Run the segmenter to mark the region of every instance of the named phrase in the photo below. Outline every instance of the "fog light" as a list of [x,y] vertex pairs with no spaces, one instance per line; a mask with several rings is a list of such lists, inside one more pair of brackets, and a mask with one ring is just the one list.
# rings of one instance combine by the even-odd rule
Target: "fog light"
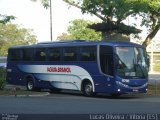
[[122,90],[119,89],[116,91],[120,92]]
[[148,89],[145,90],[148,91]]

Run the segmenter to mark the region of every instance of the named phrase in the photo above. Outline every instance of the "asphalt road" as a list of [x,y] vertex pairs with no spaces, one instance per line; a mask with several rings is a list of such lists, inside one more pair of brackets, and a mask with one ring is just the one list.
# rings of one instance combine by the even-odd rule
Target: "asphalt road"
[[137,114],[146,113],[160,113],[160,97],[153,97],[142,95],[131,95],[123,96],[119,98],[111,98],[110,96],[102,95],[92,98],[82,96],[81,94],[75,93],[62,93],[58,94],[52,94],[47,96],[37,97],[26,97],[0,96],[0,113],[21,114],[96,114],[109,113],[132,114],[139,113]]

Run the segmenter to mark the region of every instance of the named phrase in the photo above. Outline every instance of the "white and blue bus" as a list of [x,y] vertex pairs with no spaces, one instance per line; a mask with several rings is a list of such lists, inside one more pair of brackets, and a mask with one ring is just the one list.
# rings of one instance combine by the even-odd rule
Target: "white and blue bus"
[[34,45],[16,46],[11,47],[8,51],[7,68],[7,80],[9,84],[21,85],[25,85],[28,90],[43,89],[49,89],[53,91],[58,91],[63,89],[76,90],[81,91],[87,96],[91,96],[96,93],[105,93],[115,95],[119,95],[129,93],[146,93],[148,84],[148,68],[147,55],[144,47],[140,45],[128,42],[94,42],[82,40],[73,40],[75,41],[61,42],[53,42],[39,43]]

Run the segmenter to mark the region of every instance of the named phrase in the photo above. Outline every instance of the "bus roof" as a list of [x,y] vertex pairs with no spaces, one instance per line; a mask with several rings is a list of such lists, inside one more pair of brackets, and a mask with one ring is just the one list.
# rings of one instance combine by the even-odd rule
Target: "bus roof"
[[95,41],[79,40],[73,40],[71,41],[63,41],[47,42],[42,42],[37,44],[31,45],[25,45],[13,46],[10,48],[26,48],[35,47],[33,48],[42,47],[54,47],[58,46],[56,47],[71,46],[88,46],[97,45],[101,45],[116,46],[131,46],[138,47],[142,47],[144,46],[135,43],[129,42],[118,42],[120,41],[116,42],[100,41]]

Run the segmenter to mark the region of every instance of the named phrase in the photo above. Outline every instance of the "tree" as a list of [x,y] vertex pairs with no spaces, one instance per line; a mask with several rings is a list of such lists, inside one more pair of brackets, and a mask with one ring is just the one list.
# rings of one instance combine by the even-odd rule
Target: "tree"
[[70,35],[66,33],[62,33],[61,35],[57,37],[57,40],[73,40],[71,35]]
[[144,26],[148,27],[149,34],[148,35],[143,43],[144,46],[147,47],[155,36],[160,29],[160,1],[158,0],[142,0],[143,4],[146,4],[147,8],[147,10],[145,12],[144,17],[143,15],[142,25],[146,25]]
[[[134,8],[138,11],[139,8],[141,8],[141,4],[139,5],[138,3],[131,6],[129,2],[127,2],[131,0],[93,0],[95,1],[87,0],[62,0],[65,2],[71,5],[81,9],[83,13],[90,13],[95,15],[100,18],[103,22],[99,24],[96,25],[96,28],[94,24],[93,23],[93,28],[91,25],[90,28],[95,30],[97,31],[101,31],[104,38],[105,38],[106,32],[106,31],[111,34],[110,36],[114,35],[112,33],[112,32],[115,33],[120,34],[118,33],[128,35],[132,33],[135,34],[140,33],[141,31],[132,26],[128,26],[122,23],[123,20],[133,13],[134,13],[132,9]],[[40,0],[45,8],[45,6],[49,7],[49,0]],[[102,27],[100,26],[106,26],[104,27],[100,28]],[[34,1],[38,1],[36,0],[31,0]],[[126,30],[127,27],[127,32]]]
[[[132,25],[131,30],[129,26],[128,26],[121,24],[128,16],[134,16],[138,15],[143,17],[141,23],[147,27],[149,32],[143,44],[146,47],[152,40],[155,35],[156,35],[160,28],[160,1],[158,0],[62,0],[72,6],[74,6],[82,10],[82,13],[89,13],[95,15],[102,20],[102,25],[101,23],[96,25],[91,26],[91,28],[95,29],[95,28],[104,33],[106,33],[103,31],[107,31],[109,33],[119,33],[120,30],[120,34],[126,34],[126,29],[123,32],[123,27],[125,28],[127,28],[127,35],[129,32],[129,34],[133,33],[134,34],[140,33],[141,31],[135,28],[134,30]],[[49,1],[47,0],[40,0],[43,1]],[[122,30],[120,29],[119,31],[119,28],[122,28]],[[110,26],[108,29],[107,26]]]
[[1,44],[0,49],[0,56],[6,56],[7,54],[7,50],[10,46],[17,45],[26,45],[36,43],[37,39],[36,41],[36,36],[34,35],[32,30],[23,28],[20,28],[18,25],[14,24],[2,24],[1,22],[0,27],[0,46]]
[[[94,24],[91,26],[89,27],[96,30],[97,31],[101,31],[104,37],[109,35],[110,36],[118,34],[122,34],[123,37],[123,34],[127,35],[140,33],[142,31],[137,29],[133,26],[129,26],[123,23],[123,19],[124,20],[129,16],[136,13],[139,13],[139,8],[140,10],[143,4],[139,4],[138,2],[133,4],[129,4],[132,2],[128,2],[131,0],[93,0],[95,1],[87,0],[62,0],[64,1],[71,5],[76,7],[82,10],[82,13],[89,13],[95,15],[102,20],[102,23]],[[144,6],[143,7],[144,9]]]
[[13,15],[9,16],[0,14],[0,23],[5,24],[9,22],[10,22],[10,21],[15,19],[15,16],[11,16]]
[[63,40],[73,40],[77,39],[90,40],[101,40],[101,33],[99,32],[95,32],[95,30],[88,28],[88,25],[90,25],[94,23],[95,22],[93,22],[86,20],[80,19],[75,20],[71,21],[67,31],[68,31],[68,34],[64,33],[56,39]]
[[[105,23],[107,23],[108,24],[103,24],[103,27],[106,26],[104,27],[111,25],[111,26],[118,25],[118,29],[119,27],[120,29],[119,24],[129,16],[136,16],[137,14],[143,17],[142,24],[148,27],[149,33],[145,40],[143,44],[145,47],[150,43],[153,38],[157,33],[160,28],[160,1],[158,0],[93,0],[95,1],[87,0],[62,0],[64,1],[71,5],[81,9],[83,13],[88,13],[96,15],[99,18]],[[115,30],[111,29],[107,31],[113,30],[112,31],[112,32]],[[100,28],[102,25],[102,24],[100,24]],[[98,25],[95,27],[99,27]],[[130,30],[129,28],[126,29]],[[112,20],[116,19],[115,20],[115,21]],[[137,32],[132,32],[135,33]]]
[[[49,0],[39,0],[42,4],[44,7],[44,8],[48,9],[46,8],[50,7],[49,3],[50,5]],[[36,2],[38,0],[30,0]]]

